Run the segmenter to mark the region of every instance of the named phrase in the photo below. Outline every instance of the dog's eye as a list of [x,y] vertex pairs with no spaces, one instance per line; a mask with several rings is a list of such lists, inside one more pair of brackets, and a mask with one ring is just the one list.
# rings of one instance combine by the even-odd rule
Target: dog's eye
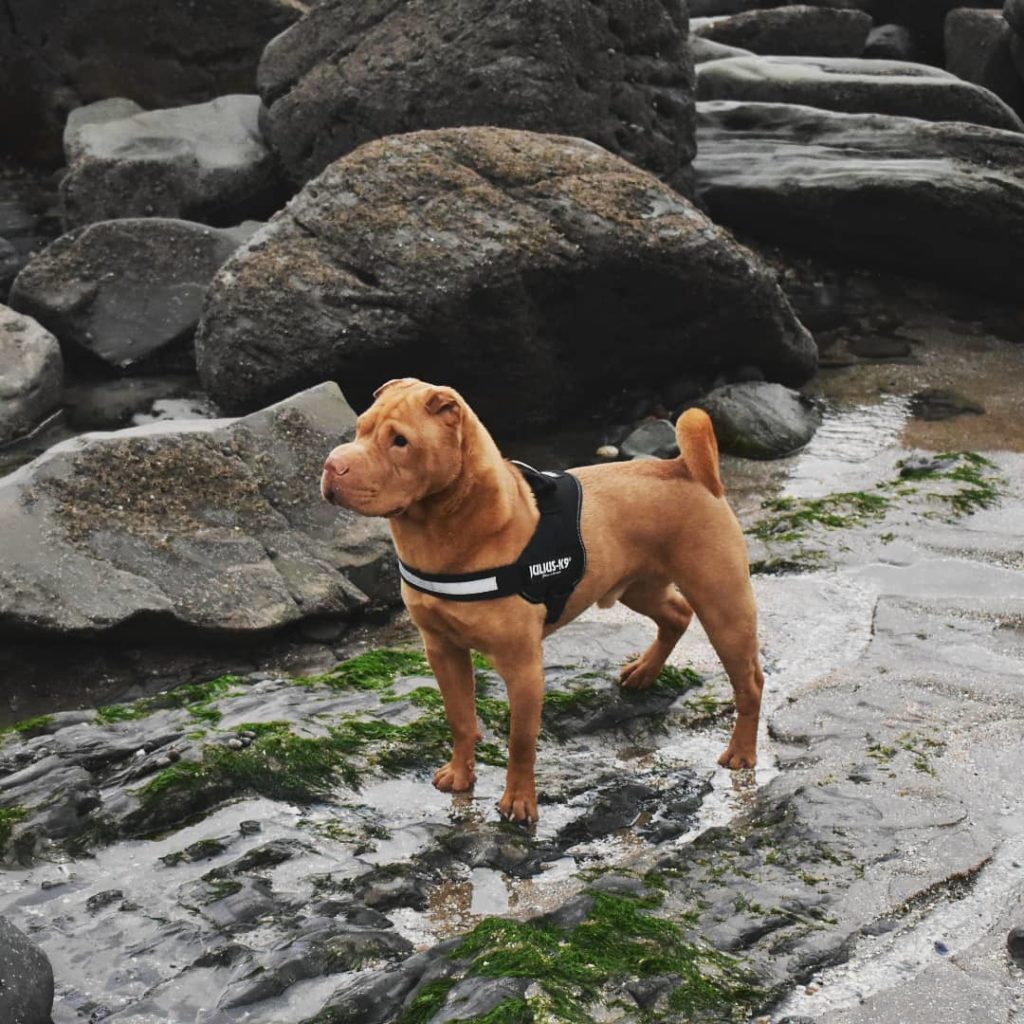
[[395,436],[393,441],[393,445],[399,447],[403,447],[407,446],[409,442],[404,435],[399,434]]

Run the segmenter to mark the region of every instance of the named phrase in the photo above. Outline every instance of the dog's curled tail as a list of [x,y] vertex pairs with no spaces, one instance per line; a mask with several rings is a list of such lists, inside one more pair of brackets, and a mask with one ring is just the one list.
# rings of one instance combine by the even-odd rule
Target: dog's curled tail
[[718,446],[711,419],[703,410],[696,408],[689,408],[679,418],[676,425],[676,433],[682,459],[685,463],[693,479],[700,483],[715,497],[723,497],[724,487],[720,479]]

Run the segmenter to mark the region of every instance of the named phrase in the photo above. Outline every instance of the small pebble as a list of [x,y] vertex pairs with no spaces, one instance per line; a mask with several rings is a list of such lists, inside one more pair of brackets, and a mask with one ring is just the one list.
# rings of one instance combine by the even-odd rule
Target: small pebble
[[1014,928],[1008,933],[1007,942],[1007,948],[1011,958],[1018,966],[1024,968],[1024,926],[1019,926]]
[[599,458],[609,460],[618,459],[620,454],[618,447],[614,445],[601,445],[594,454]]
[[262,826],[260,822],[255,820],[244,820],[239,825],[239,831],[244,836],[249,836],[259,834],[262,830]]
[[242,749],[244,746],[243,742],[240,739],[233,737],[226,741],[226,745],[231,749]]
[[949,952],[949,948],[943,941],[936,940],[934,943],[934,949],[939,955],[946,956]]

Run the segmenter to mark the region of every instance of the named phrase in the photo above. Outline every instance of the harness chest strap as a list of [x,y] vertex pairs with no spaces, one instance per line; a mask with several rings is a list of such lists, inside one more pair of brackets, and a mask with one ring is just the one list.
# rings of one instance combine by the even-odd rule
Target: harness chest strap
[[581,534],[582,489],[578,479],[569,473],[540,472],[522,463],[513,462],[533,491],[541,517],[532,538],[514,563],[465,574],[436,574],[424,572],[399,561],[400,576],[408,585],[419,591],[453,601],[476,601],[518,595],[533,603],[544,603],[547,609],[546,624],[553,624],[560,617],[570,596],[586,571],[586,554]]

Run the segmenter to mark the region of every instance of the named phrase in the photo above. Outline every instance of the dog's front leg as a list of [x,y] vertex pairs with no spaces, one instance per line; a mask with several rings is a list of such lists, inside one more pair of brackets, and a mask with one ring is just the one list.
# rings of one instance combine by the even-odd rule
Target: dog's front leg
[[475,681],[470,651],[423,632],[426,655],[440,687],[448,722],[452,732],[453,748],[451,760],[436,771],[433,782],[437,789],[448,792],[459,792],[471,789],[476,781],[475,766],[475,745],[481,738],[476,714]]
[[536,751],[544,692],[544,677],[542,649],[539,637],[535,645],[522,641],[517,650],[500,654],[494,651],[491,655],[495,667],[505,680],[509,697],[510,717],[509,758],[505,791],[497,806],[502,817],[520,823],[529,824],[538,821],[538,813],[535,778]]

